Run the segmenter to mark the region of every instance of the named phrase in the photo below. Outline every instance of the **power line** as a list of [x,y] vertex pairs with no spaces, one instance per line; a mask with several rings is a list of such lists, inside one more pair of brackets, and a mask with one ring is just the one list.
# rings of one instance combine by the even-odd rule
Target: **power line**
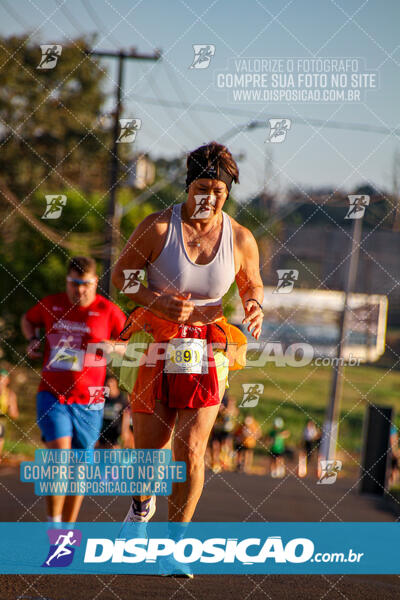
[[196,110],[215,113],[216,110],[220,110],[228,114],[235,114],[245,116],[249,116],[249,112],[244,110],[238,109],[228,109],[224,106],[220,106],[200,104],[195,105],[188,103],[173,101],[161,100],[157,100],[153,98],[144,97],[133,93],[127,95],[125,99],[133,99],[145,101],[151,104],[170,106],[172,108],[186,108],[190,107],[191,109]]
[[[312,125],[352,131],[359,131],[368,133],[391,134],[398,136],[400,135],[400,128],[392,129],[388,127],[377,126],[359,123],[350,123],[335,121],[328,121],[321,119],[308,118],[310,119],[291,118],[292,123],[303,125]],[[259,118],[259,114],[255,115],[240,109],[229,109],[224,106],[192,105],[188,103],[168,101],[161,101],[153,98],[145,97],[135,94],[129,94],[125,99],[135,99],[139,101],[162,106],[167,105],[176,108],[189,108],[192,110],[215,113],[216,110],[226,114],[232,114],[246,116],[250,119],[256,116]],[[229,131],[247,129],[262,127],[266,127],[266,121],[268,117],[266,116],[265,121],[249,121],[248,123],[236,126]]]
[[65,2],[61,2],[61,0],[54,0],[57,6],[63,13],[70,23],[76,30],[81,36],[82,32],[82,28],[81,24],[78,23],[68,10],[65,5]]
[[91,5],[89,0],[80,0],[85,8],[85,9],[92,21],[93,21],[99,32],[101,32],[103,37],[102,36],[103,42],[105,39],[109,39],[116,49],[120,49],[120,44],[118,40],[110,33],[105,33],[107,30],[107,28],[98,16],[98,15]]
[[[373,133],[400,135],[400,129],[398,128],[394,130],[388,127],[384,127],[362,124],[352,124],[342,122],[328,121],[321,119],[306,119],[292,118],[291,122],[301,125],[310,125],[318,127],[323,127],[335,129],[340,129],[352,131],[359,131]],[[243,131],[254,129],[265,128],[266,126],[266,121],[248,121],[250,122],[235,126],[219,137],[226,140],[234,137]]]
[[[161,97],[162,94],[153,76],[153,72],[149,73],[151,74],[146,74],[146,78],[155,95]],[[187,129],[185,125],[181,123],[180,126],[182,131],[188,139],[193,136],[193,132],[191,130]],[[171,114],[172,108],[163,107],[165,112],[172,123],[175,119],[175,114],[172,116]]]
[[[173,70],[169,68],[168,69],[164,62],[163,65],[164,67],[170,82],[174,89],[176,93],[178,98],[182,98],[187,107],[192,107],[192,105],[187,101],[187,97],[185,91],[181,86],[176,75]],[[195,119],[192,115],[190,109],[187,113],[189,117],[193,123],[201,132],[202,136],[208,131],[208,127],[204,123],[203,121],[198,118]],[[206,137],[209,137],[208,133]]]
[[29,29],[30,26],[27,23],[27,22],[22,19],[21,18],[19,14],[15,12],[13,8],[5,1],[7,0],[3,0],[2,4],[3,6],[13,19],[20,25],[26,29]]

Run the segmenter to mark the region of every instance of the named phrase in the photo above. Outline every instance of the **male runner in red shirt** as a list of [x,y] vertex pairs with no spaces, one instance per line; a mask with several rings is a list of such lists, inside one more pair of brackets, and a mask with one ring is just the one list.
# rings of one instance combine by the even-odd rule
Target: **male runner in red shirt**
[[[66,281],[66,292],[47,296],[40,301],[21,318],[22,332],[29,342],[27,353],[30,358],[41,357],[38,329],[43,327],[46,337],[42,375],[37,398],[37,423],[42,433],[42,437],[48,449],[86,449],[93,448],[99,436],[103,418],[104,396],[104,383],[106,372],[104,361],[98,361],[99,366],[95,366],[95,357],[91,348],[103,340],[117,338],[125,323],[125,315],[117,306],[96,292],[98,280],[95,261],[87,257],[74,257],[69,262]],[[83,496],[49,496],[47,500],[48,520],[54,522],[76,522]]]

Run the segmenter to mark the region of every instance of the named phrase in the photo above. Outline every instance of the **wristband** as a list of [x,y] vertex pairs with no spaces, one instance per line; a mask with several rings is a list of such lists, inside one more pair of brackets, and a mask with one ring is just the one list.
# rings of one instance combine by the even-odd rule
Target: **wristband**
[[260,309],[263,310],[263,308],[259,301],[254,298],[251,298],[247,300],[246,299],[245,304],[247,304],[247,302],[252,301],[256,302]]

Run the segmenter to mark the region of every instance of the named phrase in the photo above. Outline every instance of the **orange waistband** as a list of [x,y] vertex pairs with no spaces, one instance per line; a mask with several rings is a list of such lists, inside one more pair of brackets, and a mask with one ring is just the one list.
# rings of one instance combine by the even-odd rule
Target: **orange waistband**
[[[129,316],[122,331],[119,336],[122,341],[128,341],[133,334],[139,331],[145,331],[153,336],[155,342],[167,341],[178,336],[180,329],[184,324],[176,323],[160,317],[156,315],[149,309],[142,307],[136,307]],[[229,323],[223,315],[211,323],[198,327],[211,327],[210,338],[212,342],[222,343],[226,346],[226,350],[230,363],[230,369],[233,370],[244,368],[246,361],[246,355],[247,339],[243,332],[235,326]]]

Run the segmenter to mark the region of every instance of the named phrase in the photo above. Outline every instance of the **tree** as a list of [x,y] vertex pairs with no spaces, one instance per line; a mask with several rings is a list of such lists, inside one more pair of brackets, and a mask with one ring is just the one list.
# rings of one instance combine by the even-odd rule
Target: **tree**
[[0,56],[2,67],[0,71],[0,173],[15,194],[26,201],[37,187],[45,182],[48,189],[55,189],[61,185],[65,187],[68,181],[87,189],[105,189],[109,182],[107,178],[111,130],[103,127],[102,112],[105,96],[102,86],[106,73],[99,61],[85,53],[85,48],[93,43],[94,38],[80,38],[62,46],[62,53],[53,69],[37,70],[41,57],[40,43],[35,44],[26,36],[12,36],[1,39]]

